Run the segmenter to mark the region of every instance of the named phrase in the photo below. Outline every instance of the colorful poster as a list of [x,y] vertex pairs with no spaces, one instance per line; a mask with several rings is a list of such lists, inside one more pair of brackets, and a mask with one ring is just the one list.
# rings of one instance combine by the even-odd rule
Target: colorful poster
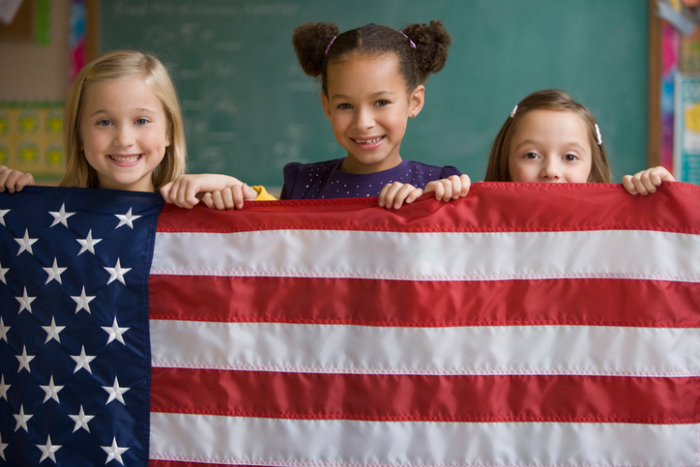
[[0,165],[5,165],[18,170],[32,173],[37,181],[48,182],[58,182],[62,177],[65,170],[65,161],[62,142],[62,131],[63,103],[27,103],[7,102],[0,104]]

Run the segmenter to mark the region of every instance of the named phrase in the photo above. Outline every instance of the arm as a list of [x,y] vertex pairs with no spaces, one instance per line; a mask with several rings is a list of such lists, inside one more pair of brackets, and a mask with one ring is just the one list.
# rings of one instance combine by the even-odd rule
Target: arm
[[675,181],[675,179],[669,171],[663,167],[658,166],[638,172],[634,175],[627,175],[623,177],[622,184],[627,191],[633,195],[639,194],[644,195],[655,192],[657,187],[661,185],[665,181]]
[[207,206],[218,210],[242,208],[245,200],[253,200],[258,196],[257,192],[235,178],[230,176],[213,174],[200,174],[196,175],[183,175],[162,187],[160,192],[166,202],[175,204],[180,207],[190,209],[201,202],[197,195],[202,194],[201,199]]
[[18,192],[22,190],[25,186],[36,185],[32,174],[20,172],[20,171],[11,169],[5,166],[0,166],[0,192],[4,192],[6,190],[11,193]]
[[469,191],[471,182],[469,177],[465,174],[460,175],[452,175],[444,179],[429,182],[424,189],[416,188],[409,184],[405,184],[398,182],[386,185],[380,193],[378,202],[380,207],[399,209],[403,203],[410,204],[424,193],[435,192],[435,199],[445,201],[466,196]]

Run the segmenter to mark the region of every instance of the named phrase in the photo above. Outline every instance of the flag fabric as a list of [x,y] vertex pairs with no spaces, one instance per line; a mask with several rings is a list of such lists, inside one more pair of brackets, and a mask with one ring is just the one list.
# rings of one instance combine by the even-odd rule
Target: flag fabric
[[236,213],[164,206],[157,195],[90,190],[33,188],[18,195],[0,195],[0,422],[0,465],[144,465],[174,467],[212,465],[345,466],[605,466],[683,467],[700,466],[700,187],[670,182],[648,197],[631,197],[618,185],[559,185],[478,183],[464,199],[446,203],[424,198],[395,212],[377,208],[376,198],[252,203]]

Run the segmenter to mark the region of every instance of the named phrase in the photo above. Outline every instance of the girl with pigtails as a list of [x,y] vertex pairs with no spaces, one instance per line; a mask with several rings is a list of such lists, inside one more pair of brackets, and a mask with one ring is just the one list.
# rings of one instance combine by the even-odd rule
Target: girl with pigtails
[[334,23],[308,23],[295,28],[292,42],[303,71],[313,77],[320,77],[324,112],[331,123],[335,139],[348,152],[344,158],[311,164],[292,163],[285,166],[282,199],[346,198],[351,197],[379,196],[379,206],[399,208],[402,202],[411,202],[414,198],[403,193],[439,179],[450,180],[450,194],[443,190],[441,199],[447,200],[467,193],[470,183],[469,177],[450,166],[440,167],[402,159],[399,152],[408,121],[419,114],[425,102],[425,82],[429,74],[437,72],[444,67],[451,38],[440,21],[431,21],[429,25],[411,23],[401,31],[380,25],[370,24],[341,33]]

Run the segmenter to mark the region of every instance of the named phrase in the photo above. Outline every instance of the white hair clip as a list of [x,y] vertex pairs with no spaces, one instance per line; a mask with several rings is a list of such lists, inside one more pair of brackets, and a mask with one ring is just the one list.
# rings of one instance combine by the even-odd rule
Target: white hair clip
[[511,119],[512,118],[514,117],[517,111],[518,107],[517,103],[511,112],[510,115]]
[[595,125],[596,134],[597,138],[597,142],[599,146],[602,146],[603,143],[602,136],[600,129],[597,123]]

